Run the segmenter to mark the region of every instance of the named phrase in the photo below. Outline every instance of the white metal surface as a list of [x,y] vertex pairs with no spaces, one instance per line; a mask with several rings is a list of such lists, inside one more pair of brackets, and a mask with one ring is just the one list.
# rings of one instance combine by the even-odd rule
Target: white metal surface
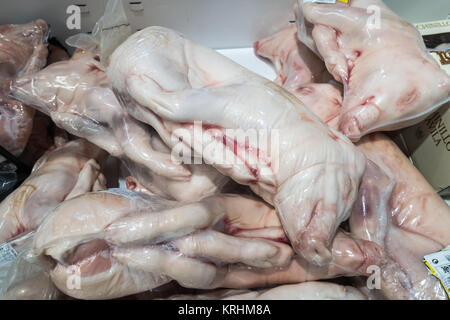
[[[205,45],[215,48],[232,48],[249,47],[256,40],[269,35],[280,29],[294,19],[292,7],[293,0],[141,0],[144,10],[132,11],[129,3],[138,1],[123,0],[126,6],[128,16],[132,25],[135,30],[151,25],[159,25],[172,28]],[[62,40],[75,33],[91,31],[94,24],[103,13],[106,0],[0,0],[0,24],[15,23],[24,23],[40,17],[52,24],[53,35]],[[384,0],[388,5],[406,19],[412,22],[420,22],[447,18],[450,12],[450,0]],[[68,16],[66,12],[67,7],[73,4],[86,4],[85,10],[89,12],[81,15],[81,30],[68,30],[66,26],[66,20]]]
[[222,54],[241,65],[254,72],[270,80],[274,80],[276,76],[276,73],[273,66],[258,58],[254,53],[253,48],[240,48],[236,49],[228,49],[216,50]]

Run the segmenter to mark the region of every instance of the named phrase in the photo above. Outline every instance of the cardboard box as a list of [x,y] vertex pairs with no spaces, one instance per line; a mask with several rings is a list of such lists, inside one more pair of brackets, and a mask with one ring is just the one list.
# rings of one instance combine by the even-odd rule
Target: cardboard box
[[[400,131],[400,136],[395,140],[407,154],[413,163],[441,196],[446,197],[450,197],[450,103],[447,103],[437,111],[430,115],[424,122],[409,128]],[[424,38],[425,42],[430,49],[436,48],[431,54],[441,66],[450,76],[450,20],[435,21],[417,24],[415,25]]]

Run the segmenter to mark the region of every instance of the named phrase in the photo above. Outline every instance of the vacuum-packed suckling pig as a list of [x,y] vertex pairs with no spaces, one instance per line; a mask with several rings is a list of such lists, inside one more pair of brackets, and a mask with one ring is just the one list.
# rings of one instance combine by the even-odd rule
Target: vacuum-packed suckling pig
[[[68,137],[64,130],[57,127],[53,122],[50,117],[38,111],[35,114],[33,120],[33,126],[26,146],[19,158],[24,164],[31,166],[48,150],[53,146],[59,147],[66,143]],[[69,55],[60,47],[62,46],[55,38],[49,39],[47,64],[49,64],[60,61],[69,60]]]
[[323,121],[332,128],[337,129],[342,105],[342,94],[341,90],[338,86],[327,83],[332,77],[327,71],[324,62],[319,58],[305,45],[298,40],[297,33],[297,28],[294,24],[285,28],[281,31],[268,38],[255,42],[254,47],[256,54],[272,61],[278,75],[275,82],[296,96]]
[[[340,223],[347,219],[352,205],[356,197],[358,185],[365,168],[365,158],[344,136],[324,124],[294,96],[274,83],[256,75],[214,51],[187,39],[175,31],[160,27],[149,27],[134,34],[118,47],[111,56],[108,77],[119,99],[132,116],[148,123],[157,130],[163,140],[172,148],[191,148],[207,162],[239,183],[249,185],[253,191],[275,206],[280,215],[285,230],[296,252],[308,260],[321,265],[328,263],[332,258],[329,247]],[[256,131],[259,135],[258,142],[248,137]],[[239,132],[244,132],[244,141],[240,140]]]
[[4,25],[0,26],[0,145],[16,156],[20,155],[27,143],[33,124],[34,109],[23,104],[8,97],[8,88],[7,83],[9,79],[24,75],[33,73],[39,70],[45,65],[47,56],[47,49],[43,42],[46,35],[48,27],[45,21],[39,19],[32,23],[21,25]]
[[100,160],[107,154],[95,146],[86,141],[80,139],[66,144],[43,155],[34,166],[31,175],[13,192],[0,203],[0,244],[24,232],[36,229],[50,211],[63,201],[84,193],[105,188],[105,177],[101,174],[99,165],[96,159]]
[[374,134],[364,138],[359,142],[358,146],[365,154],[369,161],[359,192],[359,198],[354,207],[350,220],[350,227],[353,235],[375,242],[382,247],[386,258],[379,266],[381,273],[381,292],[389,299],[446,299],[446,294],[438,279],[429,273],[423,261],[424,256],[438,251],[450,243],[450,208],[437,194],[424,178],[391,140],[382,134]]
[[[108,85],[105,72],[96,55],[86,52],[78,51],[72,59],[53,64],[35,74],[17,79],[11,85],[12,95],[18,99],[23,101],[49,115],[57,125],[72,134],[86,139],[122,160],[135,178],[153,192],[164,197],[180,200],[194,200],[217,192],[226,180],[217,170],[206,165],[185,167],[172,161],[170,152],[159,139],[154,131],[145,124],[131,118],[119,103]],[[182,193],[178,191],[187,187]]]
[[[284,267],[291,259],[293,252],[290,247],[272,236],[272,229],[265,227],[270,224],[270,219],[265,219],[268,212],[260,210],[265,204],[251,199],[229,195],[207,197],[198,202],[184,204],[136,192],[111,189],[104,192],[90,193],[64,202],[51,213],[37,231],[34,244],[36,252],[50,257],[56,262],[50,272],[53,281],[60,290],[73,297],[85,299],[102,299],[120,297],[145,291],[175,280],[184,287],[204,289],[228,286],[229,279],[233,277],[232,265],[240,264],[256,268]],[[260,230],[261,238],[246,238],[234,236],[227,231],[236,228]],[[257,210],[252,216],[247,213]]]
[[421,36],[414,26],[402,19],[393,12],[380,0],[354,0],[347,4],[340,3],[330,4],[309,3],[299,0],[302,15],[306,21],[314,25],[312,34],[317,50],[323,58],[329,71],[336,80],[344,84],[344,96],[339,129],[354,141],[371,132],[399,129],[420,122],[440,104],[450,97],[450,78],[427,51]]

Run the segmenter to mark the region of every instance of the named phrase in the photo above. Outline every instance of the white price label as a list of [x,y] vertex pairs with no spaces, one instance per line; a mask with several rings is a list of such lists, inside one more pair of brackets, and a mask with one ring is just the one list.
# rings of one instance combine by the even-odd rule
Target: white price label
[[447,247],[438,252],[424,256],[424,261],[426,265],[433,275],[439,279],[450,299],[450,246]]
[[0,266],[14,260],[17,256],[17,253],[13,247],[8,243],[4,243],[0,245]]

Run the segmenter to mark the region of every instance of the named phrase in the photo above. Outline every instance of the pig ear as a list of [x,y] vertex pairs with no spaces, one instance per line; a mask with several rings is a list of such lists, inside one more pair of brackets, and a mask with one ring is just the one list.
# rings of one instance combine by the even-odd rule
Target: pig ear
[[106,128],[87,118],[83,118],[75,114],[67,113],[58,113],[56,112],[51,115],[53,121],[60,127],[65,129],[70,133],[86,139],[116,157],[127,157],[133,161],[142,165],[160,175],[177,180],[184,180],[191,175],[190,171],[186,169],[183,165],[173,162],[170,153],[158,152],[151,148],[150,142],[144,147],[140,147],[141,153],[134,152],[133,148],[127,148],[125,155],[123,147],[115,136]]
[[[141,138],[139,141],[129,142],[133,139],[122,140],[120,143],[121,145],[121,152],[123,153],[123,157],[126,157],[133,162],[151,170],[153,172],[159,175],[170,179],[184,181],[192,175],[188,169],[180,163],[173,161],[171,152],[161,152],[152,148],[150,139]],[[134,130],[134,134],[138,133],[135,127]],[[121,137],[128,137],[127,133]],[[129,128],[131,128],[131,124],[129,123]],[[120,140],[121,136],[117,139]]]
[[322,56],[328,70],[333,76],[336,81],[343,83],[348,80],[348,70],[347,59],[339,47],[335,30],[327,26],[321,25],[315,25],[312,32],[318,50]]
[[88,192],[92,191],[101,173],[100,170],[101,170],[100,166],[94,159],[90,159],[90,160],[86,162],[79,174],[75,185],[71,191],[64,200],[68,200]]
[[89,118],[84,118],[72,113],[51,112],[51,117],[52,119],[58,127],[63,128],[69,133],[85,139],[105,150],[114,156],[116,156],[120,147],[108,130]]
[[306,19],[313,24],[319,24],[331,27],[341,32],[351,32],[355,28],[360,28],[362,24],[366,24],[368,15],[364,8],[357,8],[346,5],[334,4],[320,4],[308,3],[303,6],[303,12]]
[[76,114],[71,113],[57,112],[52,112],[50,115],[52,119],[58,127],[63,128],[68,132],[77,136],[88,140],[106,150],[109,152],[111,152],[118,147],[112,138],[105,142],[105,138],[108,137],[108,133],[105,129],[90,118],[82,117]]

